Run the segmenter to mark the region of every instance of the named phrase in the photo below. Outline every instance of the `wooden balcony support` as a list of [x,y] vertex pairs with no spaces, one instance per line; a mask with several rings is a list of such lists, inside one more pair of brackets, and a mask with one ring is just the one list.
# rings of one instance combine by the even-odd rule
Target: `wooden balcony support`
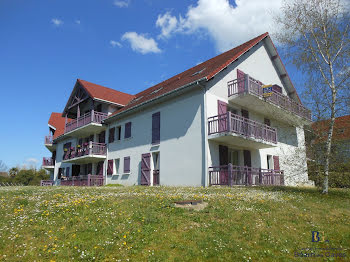
[[[252,78],[247,74],[246,74],[244,78],[236,79],[228,82],[228,98],[234,95],[249,94],[255,95],[263,99],[263,93],[262,83]],[[273,90],[271,97],[264,98],[266,102],[269,102],[297,115],[311,121],[311,111],[302,105],[293,100],[287,96]],[[285,77],[282,74],[281,77]]]
[[108,114],[92,110],[91,112],[88,112],[81,116],[80,116],[73,120],[69,122],[66,122],[65,127],[65,133],[71,132],[72,131],[78,128],[82,127],[91,123],[94,123],[101,124],[103,120],[107,118]]
[[257,185],[275,185],[280,186],[284,185],[284,172],[281,170],[267,169],[257,168],[242,166],[235,166],[231,164],[226,165],[209,167],[209,185],[226,185],[230,186],[237,185],[244,185],[248,186]]
[[208,118],[208,135],[225,132],[230,132],[250,138],[260,139],[264,141],[276,144],[277,142],[277,130],[269,126],[243,117],[232,113],[228,112],[225,114],[219,115]]

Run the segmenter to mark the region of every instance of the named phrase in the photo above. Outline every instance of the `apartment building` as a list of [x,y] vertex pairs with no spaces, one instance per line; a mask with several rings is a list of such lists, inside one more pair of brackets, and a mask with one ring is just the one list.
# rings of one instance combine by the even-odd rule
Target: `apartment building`
[[189,69],[135,95],[128,94],[78,79],[62,113],[52,113],[49,122],[50,135],[45,138],[45,145],[52,153],[52,157],[43,159],[43,167],[50,171],[53,183],[57,185],[98,185],[114,183],[126,185],[161,185],[184,186],[237,185],[296,185],[313,184],[308,180],[306,160],[304,131],[303,126],[311,123],[311,112],[303,106],[269,35],[265,33],[245,43]]

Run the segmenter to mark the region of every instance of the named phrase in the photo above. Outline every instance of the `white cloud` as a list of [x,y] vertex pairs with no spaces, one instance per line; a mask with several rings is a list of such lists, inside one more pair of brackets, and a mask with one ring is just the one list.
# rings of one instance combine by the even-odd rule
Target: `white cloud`
[[75,23],[79,25],[81,24],[81,21],[79,20],[75,20]]
[[195,6],[189,6],[187,13],[183,16],[181,15],[177,18],[168,12],[159,16],[156,22],[156,26],[161,28],[161,37],[169,37],[175,33],[197,34],[204,33],[211,37],[215,43],[216,47],[218,51],[224,51],[244,42],[265,32],[273,29],[272,25],[273,19],[273,13],[278,13],[282,4],[283,0],[235,0],[236,6],[231,5],[229,0],[199,0]]
[[170,37],[171,34],[178,29],[178,21],[176,17],[171,15],[171,13],[169,12],[167,12],[163,15],[159,15],[157,20],[156,22],[156,26],[161,28],[161,33],[159,36],[159,38],[166,38]]
[[130,3],[130,0],[115,0],[114,3],[114,5],[120,7],[118,8],[128,7]]
[[54,19],[51,19],[51,22],[56,26],[61,26],[63,23],[63,21],[56,18],[52,18]]
[[141,34],[139,34],[135,32],[127,32],[120,38],[124,41],[129,41],[131,45],[131,47],[134,51],[139,52],[143,54],[152,53],[160,53],[161,51],[158,47],[158,45],[156,41],[152,38],[148,38],[145,36]]
[[112,47],[116,47],[117,46],[121,48],[122,46],[122,44],[117,41],[113,40],[110,40],[110,44]]

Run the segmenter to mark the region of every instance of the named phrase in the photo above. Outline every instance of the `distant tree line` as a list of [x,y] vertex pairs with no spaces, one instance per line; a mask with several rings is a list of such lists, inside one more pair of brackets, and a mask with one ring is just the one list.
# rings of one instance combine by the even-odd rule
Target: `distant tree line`
[[46,173],[47,172],[43,169],[38,170],[34,169],[19,168],[13,167],[15,168],[11,168],[7,173],[7,176],[2,175],[1,177],[0,175],[0,184],[3,183],[15,184],[28,185],[40,185],[40,181],[43,180],[48,180],[50,177],[50,175]]

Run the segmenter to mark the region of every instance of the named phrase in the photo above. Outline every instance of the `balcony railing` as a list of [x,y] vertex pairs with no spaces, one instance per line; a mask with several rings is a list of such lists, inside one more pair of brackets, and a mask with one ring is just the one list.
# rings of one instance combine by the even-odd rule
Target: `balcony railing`
[[51,157],[43,157],[42,166],[54,166],[55,164],[55,160]]
[[[260,97],[263,97],[263,92],[262,83],[254,79],[246,74],[244,78],[236,79],[228,82],[228,96],[243,94],[244,93],[253,94]],[[311,120],[311,111],[302,105],[293,100],[289,97],[275,91],[273,91],[271,96],[266,98],[266,101],[270,102],[282,108],[306,119]]]
[[81,116],[76,119],[73,120],[68,123],[66,123],[65,128],[65,133],[69,132],[76,129],[89,124],[92,123],[96,123],[101,124],[102,121],[108,117],[108,114],[100,112],[97,112],[93,110],[90,112],[88,112]]
[[85,143],[79,147],[78,145],[75,149],[75,147],[73,147],[64,152],[63,160],[67,160],[76,158],[88,155],[106,155],[106,144],[102,143],[90,142],[89,143]]
[[61,179],[60,185],[63,186],[103,186],[104,184],[104,178],[103,176],[95,175],[89,175],[91,174],[87,175],[75,176],[64,179]]
[[208,118],[208,133],[209,135],[217,133],[226,132],[232,132],[244,136],[262,140],[273,143],[277,144],[277,130],[267,125],[254,121],[232,113],[228,112],[225,114],[219,115]]
[[53,142],[53,136],[49,135],[50,136],[45,136],[45,144],[52,144]]
[[280,170],[268,169],[256,168],[240,166],[236,166],[229,164],[230,165],[215,166],[209,168],[209,185],[226,185],[230,186],[237,185],[277,185],[279,186],[284,185],[284,172]]

